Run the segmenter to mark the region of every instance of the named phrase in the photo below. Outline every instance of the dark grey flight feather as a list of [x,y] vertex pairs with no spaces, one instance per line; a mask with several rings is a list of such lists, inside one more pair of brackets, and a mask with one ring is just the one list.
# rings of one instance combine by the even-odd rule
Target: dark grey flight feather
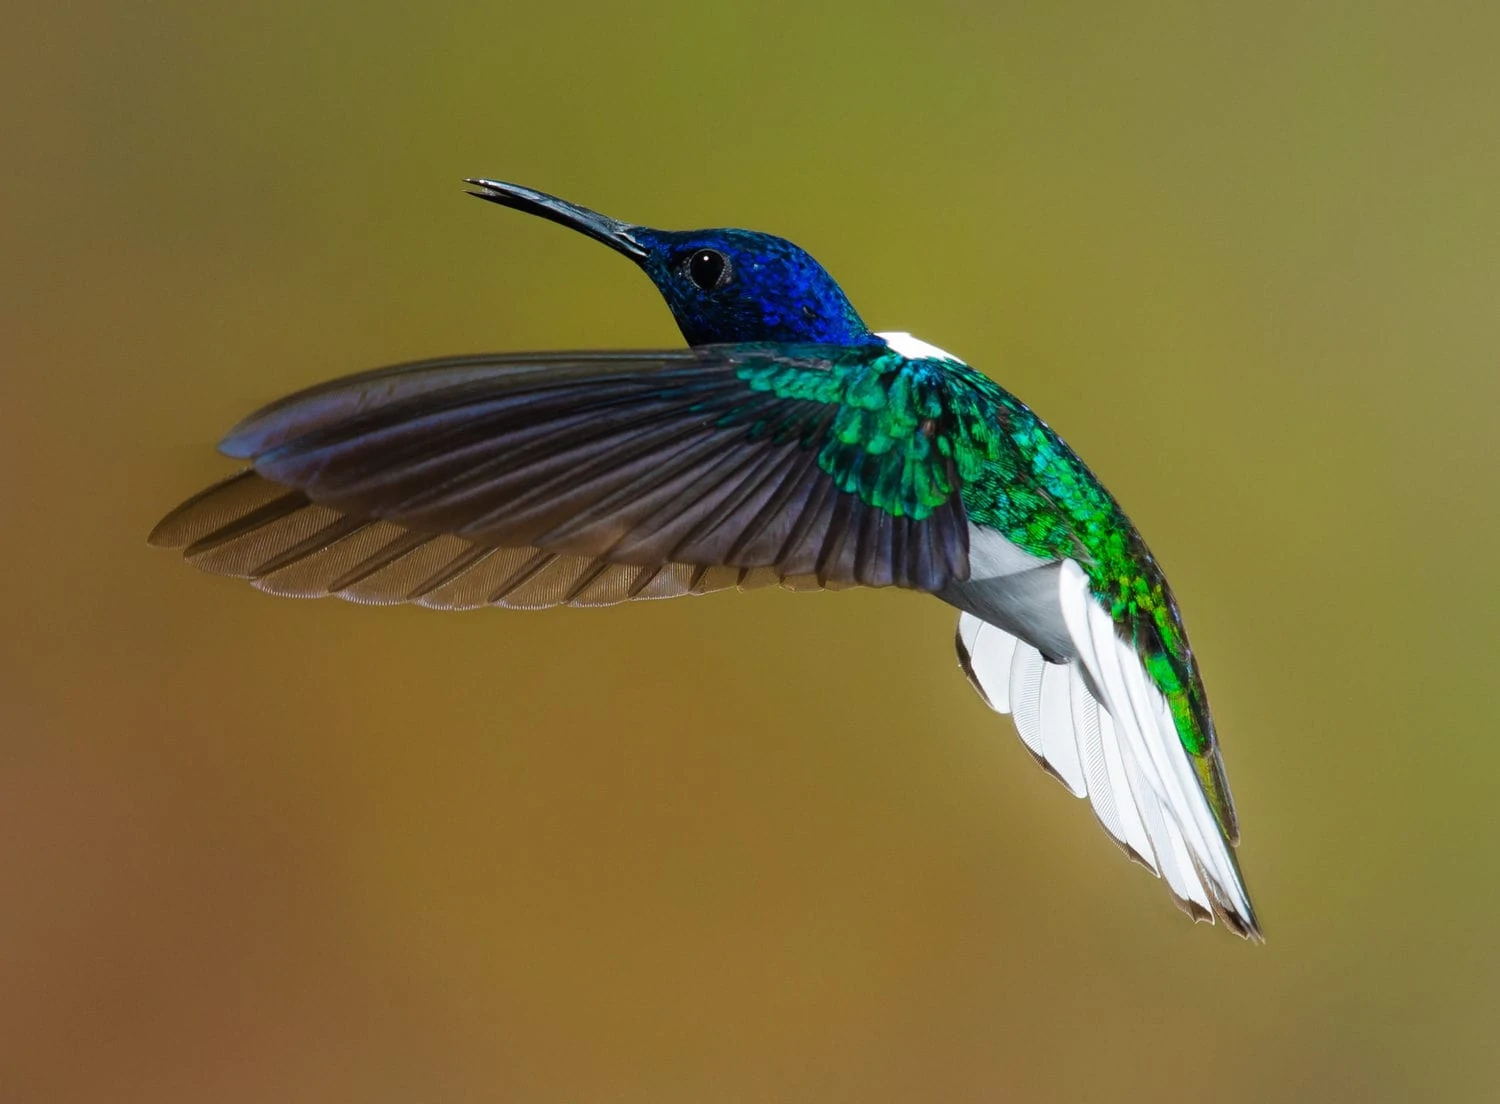
[[[454,536],[418,533],[391,522],[342,514],[245,470],[175,509],[150,535],[153,545],[182,549],[187,561],[205,570],[250,580],[257,588],[279,596],[310,598],[332,596],[367,604],[413,603],[440,609],[466,609],[489,605],[511,608],[544,608],[557,605],[592,606],[780,584],[795,590],[821,587],[815,578],[782,578],[774,570],[668,564],[657,566],[614,564],[595,558],[547,552],[535,547],[508,548],[479,544]],[[828,583],[829,590],[848,584]]]
[[795,586],[897,585],[933,591],[967,575],[967,524],[958,495],[921,521],[892,515],[841,489],[817,461],[837,406],[750,389],[736,372],[744,347],[666,352],[467,357],[418,363],[334,381],[283,399],[242,422],[223,442],[221,450],[254,466],[181,505],[156,528],[151,542],[183,549],[186,559],[209,571],[245,577],[273,593],[440,606],[594,604],[780,583]]

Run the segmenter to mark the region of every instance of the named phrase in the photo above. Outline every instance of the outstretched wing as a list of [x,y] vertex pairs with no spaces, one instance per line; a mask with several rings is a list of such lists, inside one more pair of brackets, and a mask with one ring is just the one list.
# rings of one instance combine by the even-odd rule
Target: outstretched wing
[[967,575],[967,525],[945,419],[944,372],[880,348],[713,346],[670,352],[515,355],[437,360],[366,373],[313,388],[271,405],[235,427],[220,448],[253,468],[188,501],[162,521],[150,538],[209,570],[254,578],[264,589],[290,594],[330,593],[365,601],[418,601],[439,606],[590,604],[778,582],[799,586],[897,585],[931,592]]

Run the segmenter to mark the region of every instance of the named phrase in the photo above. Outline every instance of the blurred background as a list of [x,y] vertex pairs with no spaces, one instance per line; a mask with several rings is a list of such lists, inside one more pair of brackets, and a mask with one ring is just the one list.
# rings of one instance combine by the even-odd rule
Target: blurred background
[[[621,5],[10,3],[0,50],[0,563],[0,1099],[19,1101],[694,1102],[1500,1100],[1496,691],[1500,154],[1495,10],[1463,3]],[[597,611],[437,613],[273,599],[145,546],[151,524],[178,500],[233,469],[212,446],[239,416],[284,392],[351,371],[444,352],[679,344],[671,318],[633,267],[580,236],[463,197],[461,176],[520,180],[629,220],[675,227],[736,224],[789,235],[826,263],[876,329],[908,329],[961,355],[1035,406],[1102,473],[1169,568],[1201,657],[1246,830],[1241,856],[1269,934],[1262,949],[1188,922],[966,687],[953,659],[951,610],[902,592],[726,595]]]

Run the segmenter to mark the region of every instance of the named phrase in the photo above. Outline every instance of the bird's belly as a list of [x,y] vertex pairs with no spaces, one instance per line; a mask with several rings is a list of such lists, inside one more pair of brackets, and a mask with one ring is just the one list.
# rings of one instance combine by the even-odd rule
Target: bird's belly
[[1043,559],[1025,551],[991,528],[969,525],[970,576],[966,581],[949,585],[937,594],[941,599],[1029,643],[1051,661],[1061,662],[1074,659],[1075,651],[1063,617],[1058,590],[1060,561]]
[[995,529],[971,524],[969,526],[969,542],[970,582],[977,582],[991,580],[1036,570],[1058,562],[1033,555],[1007,539]]

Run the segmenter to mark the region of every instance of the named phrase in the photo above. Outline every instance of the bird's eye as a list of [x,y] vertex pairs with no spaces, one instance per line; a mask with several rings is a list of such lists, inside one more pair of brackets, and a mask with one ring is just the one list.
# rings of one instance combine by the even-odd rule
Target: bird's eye
[[690,280],[700,289],[706,291],[716,290],[729,282],[731,273],[728,259],[720,252],[709,249],[700,249],[691,254],[683,267]]

